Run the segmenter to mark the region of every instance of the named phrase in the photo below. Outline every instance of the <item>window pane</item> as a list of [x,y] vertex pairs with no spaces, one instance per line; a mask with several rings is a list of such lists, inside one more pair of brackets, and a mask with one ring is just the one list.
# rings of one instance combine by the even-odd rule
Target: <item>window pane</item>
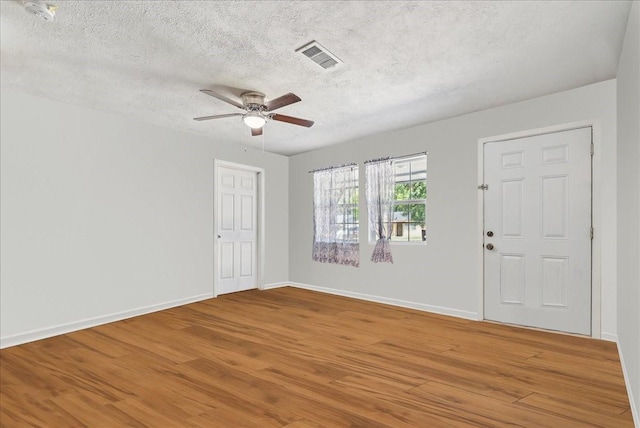
[[409,205],[405,204],[396,204],[393,208],[393,212],[392,221],[395,222],[405,222],[409,220]]
[[359,229],[357,224],[351,224],[349,225],[348,226],[348,234],[349,240],[354,241],[358,241],[358,229]]
[[406,200],[410,199],[410,192],[411,188],[409,182],[404,183],[400,183],[396,182],[394,199],[397,200]]
[[426,156],[421,156],[420,158],[412,160],[410,165],[411,175],[411,180],[414,181],[426,180]]
[[343,191],[340,196],[338,203],[343,204],[357,204],[358,202],[358,193],[357,189],[352,188],[348,188]]
[[404,200],[408,199],[408,195],[411,175],[410,166],[410,162],[401,160],[399,161],[394,161],[394,165],[396,188],[396,200]]
[[349,189],[341,189],[343,190],[338,190],[338,203],[340,204],[344,204],[349,203],[349,201],[351,194],[351,190]]
[[358,238],[359,218],[358,202],[359,194],[357,184],[357,176],[354,177],[352,174],[345,174],[339,183],[342,187],[337,189],[337,200],[338,206],[336,212],[336,237],[340,240],[353,242],[357,242]]
[[351,222],[354,223],[359,223],[359,209],[357,206],[353,206],[351,210]]
[[409,221],[410,209],[410,205],[406,204],[398,203],[393,206],[392,215],[391,235],[390,239],[393,241],[408,241],[409,236],[408,233],[409,232],[407,226]]
[[344,208],[344,220],[342,221],[349,223],[357,223],[358,221],[358,208],[352,205],[346,205]]
[[408,241],[408,227],[407,229],[408,222],[393,222],[392,225],[391,241]]
[[402,177],[406,177],[403,179],[407,180],[409,179],[410,171],[410,162],[406,160],[398,160],[393,162],[394,164],[395,171],[396,177],[401,179],[402,181]]
[[338,224],[337,236],[339,239],[347,241],[357,241],[358,237],[358,224],[350,223],[344,223],[339,225]]
[[408,240],[412,242],[417,242],[425,240],[423,234],[423,228],[422,224],[416,223],[408,223]]
[[410,199],[414,200],[425,199],[426,199],[426,182],[424,181],[419,181],[417,182],[412,182],[411,184]]
[[425,220],[425,204],[412,204],[408,206],[409,217],[408,220],[415,223],[423,224]]

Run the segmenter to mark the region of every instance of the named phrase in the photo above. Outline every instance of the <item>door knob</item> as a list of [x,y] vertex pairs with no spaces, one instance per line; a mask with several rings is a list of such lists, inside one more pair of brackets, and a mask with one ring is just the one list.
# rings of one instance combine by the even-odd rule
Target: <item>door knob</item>
[[219,235],[216,236],[218,237],[216,238],[221,239],[221,236]]
[[493,250],[494,246],[493,244],[489,243],[486,246],[486,248],[489,250]]

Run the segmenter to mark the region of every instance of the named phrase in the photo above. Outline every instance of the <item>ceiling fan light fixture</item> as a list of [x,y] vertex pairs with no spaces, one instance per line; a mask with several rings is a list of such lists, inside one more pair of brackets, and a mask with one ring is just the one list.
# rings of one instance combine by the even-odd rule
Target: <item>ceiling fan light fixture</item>
[[300,97],[292,93],[288,93],[277,98],[265,101],[265,94],[258,92],[246,92],[242,94],[242,104],[214,90],[206,89],[200,89],[201,92],[225,102],[243,110],[243,113],[234,113],[213,115],[193,118],[197,121],[241,116],[245,124],[250,127],[252,136],[262,136],[263,132],[262,128],[268,120],[272,120],[310,128],[314,123],[313,121],[271,112],[281,108],[301,101]]
[[47,3],[43,0],[23,0],[23,4],[25,8],[28,12],[40,17],[44,20],[50,22],[54,20],[55,14],[58,7],[52,4]]
[[257,111],[250,111],[243,115],[243,120],[246,125],[253,129],[257,129],[263,127],[266,123],[266,118]]

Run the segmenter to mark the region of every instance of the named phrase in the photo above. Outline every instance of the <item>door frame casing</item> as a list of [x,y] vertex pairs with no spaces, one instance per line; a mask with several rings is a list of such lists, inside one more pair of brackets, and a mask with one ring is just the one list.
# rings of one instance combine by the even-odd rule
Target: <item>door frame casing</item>
[[264,286],[264,259],[265,237],[264,225],[265,223],[265,173],[263,168],[237,163],[226,161],[219,159],[214,159],[213,178],[214,193],[213,202],[213,297],[217,297],[219,288],[217,273],[219,272],[217,228],[218,220],[218,171],[220,167],[255,173],[256,177],[257,189],[256,196],[258,200],[257,207],[257,259],[257,276],[256,280],[258,289],[262,290]]
[[[593,208],[600,207],[601,199],[601,167],[600,162],[596,162],[597,157],[601,151],[601,126],[599,121],[587,120],[516,132],[478,139],[478,185],[484,184],[484,144],[494,142],[499,142],[590,127],[594,149],[594,154],[591,159],[591,183],[592,187],[591,202],[591,220],[592,226],[596,232],[591,242],[591,337],[600,339],[602,334],[601,317],[602,308],[601,275],[601,234],[597,232],[602,231],[602,225],[601,210]],[[478,245],[478,288],[479,292],[478,313],[478,320],[484,320],[484,300],[485,296],[484,281],[484,191],[478,189],[477,241]]]

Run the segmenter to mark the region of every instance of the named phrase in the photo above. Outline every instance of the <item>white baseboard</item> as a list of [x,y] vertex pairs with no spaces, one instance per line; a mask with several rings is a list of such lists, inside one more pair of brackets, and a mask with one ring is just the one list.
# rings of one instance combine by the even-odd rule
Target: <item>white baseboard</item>
[[331,294],[354,298],[362,300],[386,304],[406,308],[419,310],[434,313],[467,319],[476,321],[479,315],[475,312],[466,311],[450,308],[424,304],[379,296],[372,295],[341,290],[317,286],[302,283],[290,282],[283,285],[288,285],[299,288]]
[[278,288],[288,286],[292,284],[289,282],[279,282],[277,283],[263,284],[263,286],[259,289],[264,290],[266,290]]
[[141,315],[208,299],[213,297],[213,293],[206,293],[199,295],[190,297],[120,312],[116,313],[63,324],[59,325],[3,337],[0,338],[0,349],[22,344],[84,329]]
[[634,399],[633,392],[630,386],[630,381],[626,367],[624,359],[619,342],[618,341],[617,346],[618,352],[624,378],[627,392],[630,404],[632,416],[636,427],[640,427],[640,415],[638,412],[639,409],[636,406],[636,402]]
[[618,340],[617,334],[604,332],[601,332],[601,336],[600,339],[608,341],[616,342],[617,344]]

